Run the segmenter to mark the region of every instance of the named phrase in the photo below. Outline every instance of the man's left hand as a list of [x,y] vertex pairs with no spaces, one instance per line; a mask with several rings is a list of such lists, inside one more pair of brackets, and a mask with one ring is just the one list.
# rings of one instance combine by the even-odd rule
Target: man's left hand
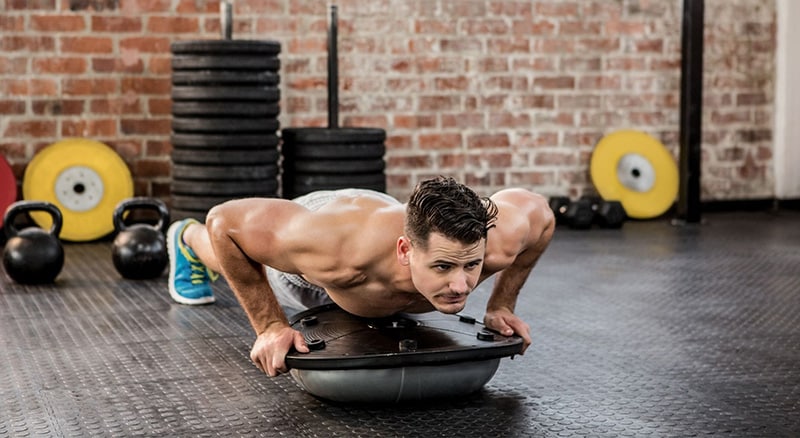
[[510,336],[516,334],[524,339],[522,354],[532,342],[530,335],[530,326],[508,309],[502,307],[501,309],[491,310],[487,311],[484,318],[484,323],[486,327],[494,330],[506,336]]

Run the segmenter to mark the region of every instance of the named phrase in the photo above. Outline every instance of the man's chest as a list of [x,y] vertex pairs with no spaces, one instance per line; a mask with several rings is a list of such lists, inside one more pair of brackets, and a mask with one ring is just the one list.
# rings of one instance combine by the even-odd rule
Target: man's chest
[[411,293],[394,290],[384,283],[375,281],[367,281],[345,288],[327,287],[325,288],[332,300],[345,310],[356,315],[367,317],[385,317],[400,312],[411,312],[416,313],[434,310],[431,304],[419,293]]

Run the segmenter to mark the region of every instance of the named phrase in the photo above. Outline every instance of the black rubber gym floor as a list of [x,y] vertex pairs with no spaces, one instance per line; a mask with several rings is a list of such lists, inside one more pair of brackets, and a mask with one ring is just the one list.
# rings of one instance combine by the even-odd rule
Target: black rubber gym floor
[[[217,283],[218,304],[196,307],[172,304],[166,291],[166,278],[144,281],[121,280],[111,263],[109,242],[65,245],[67,262],[55,286],[18,286],[0,274],[0,436],[361,436],[366,437],[675,436],[715,435],[765,437],[800,437],[800,212],[784,211],[777,213],[705,214],[706,224],[675,228],[665,220],[627,223],[622,230],[560,230],[521,294],[517,310],[533,327],[534,344],[524,356],[502,360],[498,372],[482,391],[468,397],[411,404],[362,406],[327,403],[304,392],[288,374],[271,380],[255,368],[248,359],[253,336],[244,314],[222,281]],[[480,317],[490,289],[488,283],[475,292],[465,313]]]

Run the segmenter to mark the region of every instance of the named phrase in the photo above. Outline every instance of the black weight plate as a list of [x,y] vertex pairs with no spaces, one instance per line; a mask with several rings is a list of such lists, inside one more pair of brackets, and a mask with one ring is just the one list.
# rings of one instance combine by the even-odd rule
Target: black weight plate
[[217,70],[200,70],[196,71],[177,71],[172,73],[172,85],[242,85],[246,84],[267,85],[278,85],[280,82],[280,76],[276,73],[264,71],[239,71]]
[[174,163],[186,164],[215,165],[242,164],[274,164],[278,162],[280,155],[277,149],[257,149],[241,150],[224,148],[222,149],[202,149],[202,150],[183,148],[177,148],[173,147],[171,158]]
[[273,134],[201,134],[179,133],[174,133],[171,137],[171,142],[174,147],[199,148],[219,148],[221,147],[239,149],[264,148],[277,148],[280,138]]
[[236,102],[214,101],[205,102],[187,101],[175,101],[172,105],[172,114],[180,116],[232,116],[255,117],[270,116],[274,117],[280,114],[280,105],[273,103],[247,102]]
[[276,178],[269,178],[271,179],[243,181],[197,181],[173,180],[171,186],[172,194],[187,195],[234,196],[232,195],[253,194],[263,195],[276,192],[278,188],[278,182]]
[[298,144],[342,144],[365,143],[383,143],[386,138],[386,134],[385,130],[378,128],[363,128],[355,127],[333,128],[324,128],[312,127],[296,128],[290,127],[282,130],[282,136],[285,143]]
[[206,221],[205,220],[209,209],[191,210],[187,209],[171,208],[170,211],[171,219],[174,221],[179,221],[190,218],[200,221],[201,223]]
[[306,160],[299,160],[288,163],[284,163],[285,168],[291,166],[294,171],[301,173],[315,174],[320,173],[324,174],[341,173],[353,174],[382,172],[385,168],[385,162],[381,159],[351,160],[314,160],[308,159]]
[[213,87],[193,86],[172,86],[172,96],[173,100],[207,101],[217,101],[221,100],[274,102],[280,101],[280,91],[277,87],[263,86],[217,86]]
[[294,172],[289,178],[294,187],[336,187],[340,188],[359,187],[366,185],[371,186],[381,184],[385,184],[385,177],[384,173],[364,174],[347,175],[337,174],[307,174]]
[[382,158],[386,151],[384,143],[336,144],[287,144],[285,141],[282,148],[285,156],[297,159],[359,159]]
[[231,181],[260,180],[277,177],[278,173],[278,165],[270,164],[251,166],[239,166],[229,165],[223,166],[203,165],[173,164],[173,178],[177,180],[210,180]]
[[231,196],[195,196],[173,195],[172,198],[172,204],[174,208],[188,210],[209,210],[213,207],[227,201],[234,199],[238,199],[252,197],[259,197],[263,198],[270,197],[277,197],[277,193],[271,193],[265,192],[258,194],[243,194]]
[[175,55],[172,59],[171,64],[173,72],[187,70],[262,70],[276,72],[280,71],[280,60],[277,58],[265,57],[257,57],[242,55],[226,55],[222,56],[202,55]]
[[280,53],[281,49],[281,45],[278,41],[260,40],[193,40],[191,41],[176,41],[171,44],[171,52],[177,54],[189,54],[193,53],[202,54],[229,54],[236,53],[260,55],[276,55]]
[[173,117],[172,124],[173,131],[178,132],[208,132],[212,133],[217,132],[276,132],[279,128],[279,122],[274,118],[195,118]]
[[172,202],[173,209],[179,209],[197,211],[208,211],[213,207],[229,200],[237,198],[232,196],[204,197],[173,195],[171,204]]

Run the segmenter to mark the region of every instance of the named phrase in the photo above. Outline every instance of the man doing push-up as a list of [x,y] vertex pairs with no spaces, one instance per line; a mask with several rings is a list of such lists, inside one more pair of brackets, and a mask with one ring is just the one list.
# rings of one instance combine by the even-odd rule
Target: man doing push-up
[[524,189],[504,189],[487,198],[480,198],[474,191],[450,178],[439,177],[418,183],[406,205],[385,194],[361,189],[314,192],[294,200],[250,198],[226,202],[210,209],[205,225],[190,219],[173,223],[168,234],[170,261],[170,294],[175,301],[186,304],[203,304],[215,301],[209,278],[215,272],[222,274],[246,313],[257,336],[251,351],[252,361],[270,377],[288,371],[284,358],[292,347],[302,353],[309,351],[301,333],[291,328],[285,313],[333,302],[346,311],[361,317],[384,317],[400,312],[427,312],[435,310],[452,315],[462,310],[471,291],[490,276],[498,274],[483,317],[486,326],[508,336],[516,333],[523,338],[525,349],[531,342],[529,326],[514,313],[518,293],[551,240],[554,229],[554,217],[544,197]]

